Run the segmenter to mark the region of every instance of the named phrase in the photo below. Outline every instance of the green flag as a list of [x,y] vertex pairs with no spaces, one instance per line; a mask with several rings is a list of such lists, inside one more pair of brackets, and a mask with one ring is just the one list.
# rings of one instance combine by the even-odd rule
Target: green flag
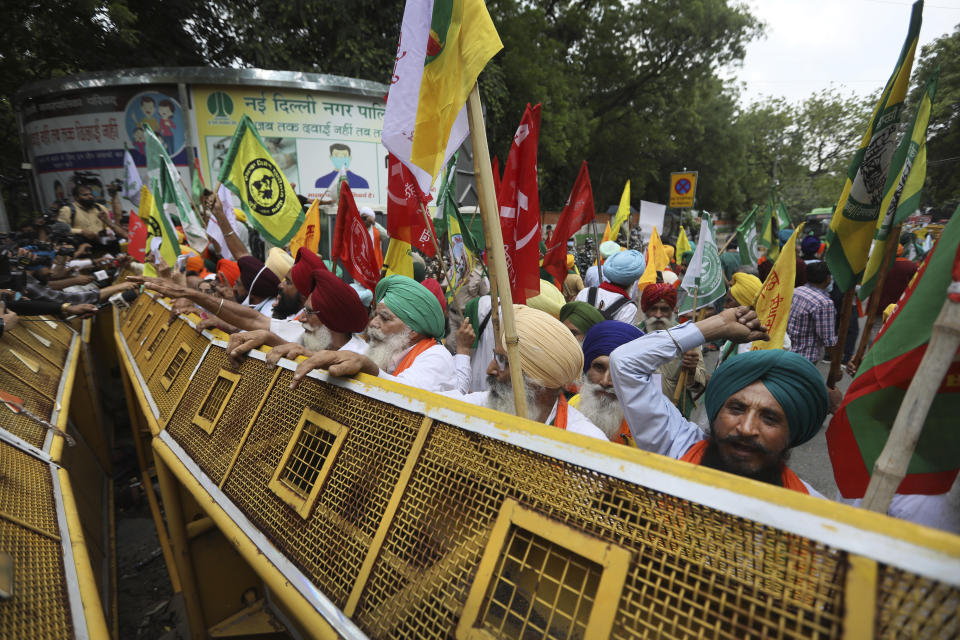
[[164,210],[168,216],[173,215],[178,218],[187,240],[187,244],[197,251],[202,252],[206,247],[208,242],[204,224],[193,208],[190,197],[186,191],[178,171],[166,151],[164,144],[149,127],[144,127],[148,182],[157,207]]
[[756,265],[759,258],[758,245],[758,236],[756,227],[755,216],[759,206],[755,205],[748,215],[737,228],[737,238],[739,250],[740,261],[742,265]]
[[913,6],[908,34],[893,72],[888,81],[874,110],[865,133],[848,169],[846,182],[829,226],[826,238],[828,246],[824,257],[839,289],[845,292],[858,283],[863,274],[876,227],[888,171],[896,143],[900,115],[909,85],[909,79],[921,25],[923,1],[918,0]]
[[862,301],[875,289],[888,241],[898,242],[889,238],[891,230],[917,209],[926,173],[926,132],[937,84],[939,68],[936,69],[928,83],[909,128],[902,139],[894,155],[884,190],[885,195],[880,207],[883,216],[878,221],[873,247],[866,266],[862,284],[857,293]]
[[782,201],[777,202],[776,210],[778,231],[785,229],[792,229],[794,226]]
[[767,205],[766,212],[761,222],[761,230],[758,239],[758,245],[764,247],[766,251],[766,255],[768,259],[775,261],[779,253],[779,245],[777,237],[773,229],[773,219],[774,221],[772,195],[770,200]]
[[304,218],[304,211],[290,183],[268,152],[251,119],[245,114],[239,123],[219,174],[219,180],[238,197],[248,220],[267,241],[278,247],[284,247],[300,228]]
[[678,306],[678,314],[683,315],[691,313],[693,309],[693,298],[696,291],[697,309],[710,305],[726,294],[726,287],[722,271],[722,267],[712,223],[708,214],[704,213],[694,253],[680,286],[687,294]]

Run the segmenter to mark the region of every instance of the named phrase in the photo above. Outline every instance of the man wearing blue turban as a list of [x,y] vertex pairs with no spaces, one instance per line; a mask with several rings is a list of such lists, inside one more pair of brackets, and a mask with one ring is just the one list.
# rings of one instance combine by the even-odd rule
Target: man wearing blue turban
[[436,295],[422,284],[406,276],[394,275],[379,280],[374,293],[376,308],[367,328],[368,349],[366,355],[337,351],[320,351],[300,363],[293,377],[293,387],[310,371],[317,368],[326,368],[331,375],[348,376],[359,372],[390,379],[418,388],[436,392],[450,390],[456,387],[455,365],[452,354],[438,341],[445,335],[445,323],[442,309]]
[[644,272],[646,264],[641,252],[634,250],[617,252],[605,261],[602,270],[603,282],[597,287],[589,287],[580,291],[575,300],[587,302],[599,310],[607,320],[617,320],[632,324],[637,314],[637,306],[633,301],[635,290],[634,285]]
[[706,389],[705,404],[711,431],[705,435],[695,423],[687,421],[662,393],[651,376],[661,365],[709,341],[725,339],[738,343],[767,339],[755,313],[747,307],[737,307],[700,321],[649,334],[616,349],[609,358],[613,383],[635,442],[642,449],[814,495],[820,495],[786,466],[789,449],[807,442],[820,430],[831,403],[824,381],[815,366],[797,354],[781,350],[752,351],[728,360],[716,370]]
[[632,439],[624,421],[623,411],[618,401],[609,370],[609,356],[614,349],[644,335],[642,331],[633,325],[613,320],[598,322],[587,331],[582,344],[584,359],[583,369],[584,377],[579,393],[569,400],[571,406],[575,407],[604,432],[608,440],[624,444],[632,444]]

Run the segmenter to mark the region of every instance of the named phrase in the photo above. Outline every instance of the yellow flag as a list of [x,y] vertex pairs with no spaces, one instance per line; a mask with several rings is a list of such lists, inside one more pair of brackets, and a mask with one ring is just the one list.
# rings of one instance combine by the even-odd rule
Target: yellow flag
[[266,149],[253,123],[248,116],[244,115],[237,128],[219,175],[219,180],[238,197],[247,219],[268,242],[281,247],[287,244],[300,227],[304,219],[303,208],[288,180]]
[[630,212],[630,181],[627,179],[620,201],[617,212],[610,226],[615,239],[622,225],[629,220]]
[[[174,268],[177,258],[180,254],[179,243],[175,229],[165,210],[158,208],[156,201],[148,188],[144,185],[141,190],[140,203],[140,213],[144,222],[147,226],[148,234],[146,242],[145,251],[150,252],[155,244],[159,245],[156,250],[170,268]],[[148,258],[145,264],[145,275],[153,276],[157,274],[154,266]],[[160,238],[159,244],[153,239]]]
[[796,240],[805,223],[801,223],[781,250],[779,256],[758,295],[754,306],[758,317],[770,336],[770,341],[755,341],[750,350],[782,349],[791,306],[796,274]]
[[383,266],[386,270],[386,275],[402,275],[413,278],[413,270],[412,249],[410,243],[394,238],[390,238],[388,249],[383,261]]
[[679,234],[676,242],[675,251],[675,256],[678,263],[683,254],[688,251],[693,251],[693,246],[691,245],[683,227],[681,226]]
[[312,203],[305,215],[305,219],[296,234],[290,241],[290,254],[295,257],[299,248],[304,247],[317,254],[321,235],[319,212],[319,200],[315,199]]
[[645,270],[638,282],[638,288],[642,291],[646,285],[656,282],[657,271],[662,271],[669,266],[669,258],[664,248],[660,237],[654,225],[649,245],[648,243]]

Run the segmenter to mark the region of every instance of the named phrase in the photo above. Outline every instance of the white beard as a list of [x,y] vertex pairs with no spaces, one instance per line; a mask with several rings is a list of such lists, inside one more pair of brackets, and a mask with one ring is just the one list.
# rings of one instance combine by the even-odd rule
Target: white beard
[[389,372],[393,370],[398,363],[398,357],[409,345],[411,329],[406,326],[402,332],[387,335],[375,327],[368,327],[367,335],[369,347],[366,356],[376,364],[381,370]]
[[676,325],[676,321],[673,317],[667,318],[648,317],[644,319],[644,329],[645,333],[651,333],[658,330],[664,330],[672,327]]
[[329,329],[325,326],[321,326],[317,328],[304,324],[303,344],[305,348],[311,351],[319,351],[329,349],[332,342],[332,335]]
[[607,394],[601,385],[584,380],[580,390],[580,399],[577,409],[583,414],[594,424],[604,432],[608,439],[614,439],[619,432],[623,417],[623,411],[616,397]]
[[[515,416],[515,402],[512,384],[510,380],[502,381],[492,375],[487,377],[488,392],[486,406],[491,409]],[[537,421],[543,409],[536,404],[536,386],[524,377],[524,385],[526,396],[527,417],[532,420]]]

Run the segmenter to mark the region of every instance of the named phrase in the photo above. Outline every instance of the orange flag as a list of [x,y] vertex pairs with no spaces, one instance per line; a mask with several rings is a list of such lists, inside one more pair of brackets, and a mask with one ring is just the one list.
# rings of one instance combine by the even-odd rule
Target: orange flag
[[319,243],[321,237],[321,233],[319,217],[319,200],[315,199],[306,213],[305,218],[300,228],[294,237],[290,240],[290,251],[291,255],[296,256],[299,248],[305,247],[314,253],[318,253]]

